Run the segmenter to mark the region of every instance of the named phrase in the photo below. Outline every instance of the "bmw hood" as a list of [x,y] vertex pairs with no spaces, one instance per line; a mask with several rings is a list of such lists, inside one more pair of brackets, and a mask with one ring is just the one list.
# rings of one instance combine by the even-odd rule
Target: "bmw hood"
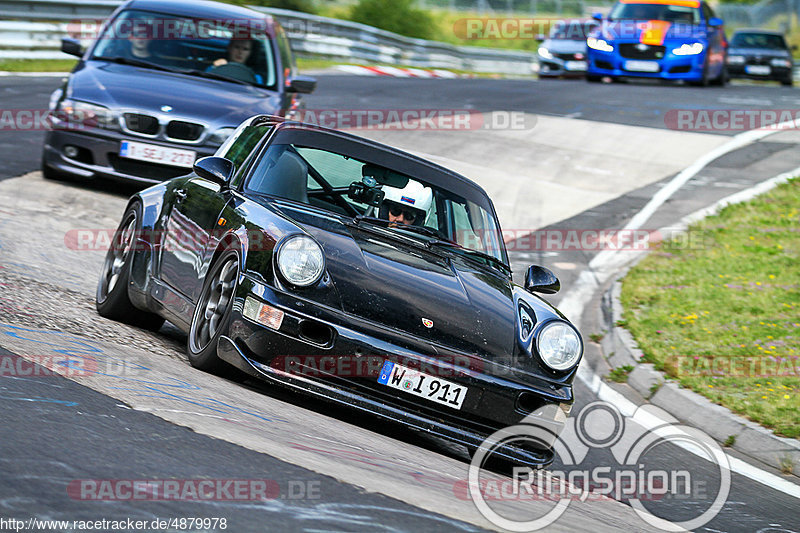
[[784,58],[788,59],[792,56],[788,51],[782,50],[773,50],[761,48],[738,48],[730,47],[728,51],[728,55],[760,56],[767,58]]
[[274,114],[281,108],[278,94],[264,89],[229,82],[100,61],[92,60],[71,75],[67,97],[102,105],[118,110],[125,109],[162,113],[162,106],[169,106],[176,117],[191,118],[219,126],[236,126],[243,120],[255,114]]
[[542,43],[542,47],[547,48],[551,53],[564,54],[571,54],[582,53],[586,51],[586,41],[584,40],[580,41],[567,39],[548,39]]

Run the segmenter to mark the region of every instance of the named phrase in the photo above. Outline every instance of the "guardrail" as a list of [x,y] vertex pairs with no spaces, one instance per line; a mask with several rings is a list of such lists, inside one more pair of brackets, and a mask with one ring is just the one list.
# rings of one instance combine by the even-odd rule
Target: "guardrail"
[[[285,28],[293,49],[299,56],[347,61],[399,64],[423,68],[447,68],[508,74],[530,74],[536,55],[527,52],[452,45],[431,41],[409,38],[362,24],[274,8],[252,7],[277,19]],[[104,19],[122,2],[115,0],[11,0],[0,3],[0,20],[0,37],[0,59],[63,59],[69,57],[59,51],[61,38],[68,35],[70,28],[68,23],[43,21],[75,21]]]

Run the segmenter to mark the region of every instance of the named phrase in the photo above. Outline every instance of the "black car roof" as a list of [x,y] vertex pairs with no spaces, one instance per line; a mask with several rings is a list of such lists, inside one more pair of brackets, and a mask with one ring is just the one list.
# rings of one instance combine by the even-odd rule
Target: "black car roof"
[[205,19],[249,19],[262,21],[266,19],[268,23],[274,22],[270,15],[243,7],[206,0],[132,0],[123,6],[125,8],[159,12]]
[[[393,159],[396,164],[391,166],[396,170],[400,171],[412,176],[424,177],[425,181],[449,191],[463,195],[463,188],[471,189],[482,197],[483,201],[476,201],[480,206],[488,201],[488,205],[495,216],[494,209],[490,199],[482,187],[471,180],[446,168],[414,155],[392,147],[359,136],[313,124],[291,121],[283,121],[278,124],[278,128],[282,130],[301,130],[340,139],[361,145],[370,150],[382,152]],[[271,117],[264,115],[265,120],[276,121],[275,117]],[[363,157],[370,159],[366,150]]]

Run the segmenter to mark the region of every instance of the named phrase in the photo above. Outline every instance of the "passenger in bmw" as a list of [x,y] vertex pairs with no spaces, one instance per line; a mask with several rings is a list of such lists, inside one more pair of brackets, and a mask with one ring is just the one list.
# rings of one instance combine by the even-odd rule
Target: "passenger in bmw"
[[391,223],[423,226],[432,202],[432,190],[418,182],[410,179],[403,189],[387,186],[382,187],[385,196],[380,209],[379,218],[388,219]]

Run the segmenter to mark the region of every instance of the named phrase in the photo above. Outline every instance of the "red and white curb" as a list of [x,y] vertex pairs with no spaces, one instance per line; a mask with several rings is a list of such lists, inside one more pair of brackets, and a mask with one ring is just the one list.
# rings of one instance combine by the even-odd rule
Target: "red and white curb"
[[346,73],[365,76],[382,76],[412,78],[443,78],[448,79],[466,77],[446,70],[438,69],[429,69],[403,68],[388,66],[372,66],[350,65],[337,65],[335,68]]

